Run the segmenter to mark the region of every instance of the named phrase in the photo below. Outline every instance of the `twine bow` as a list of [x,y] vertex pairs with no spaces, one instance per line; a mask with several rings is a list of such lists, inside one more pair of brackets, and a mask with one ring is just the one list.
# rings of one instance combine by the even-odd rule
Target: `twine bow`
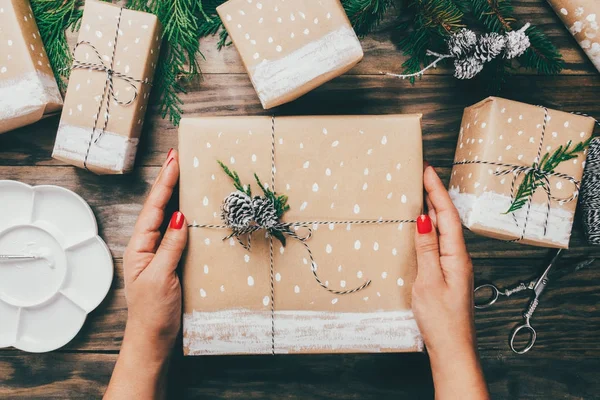
[[[152,85],[148,79],[137,79],[114,69],[114,64],[123,8],[120,8],[113,44],[113,50],[109,66],[105,63],[103,58],[97,48],[90,41],[79,41],[76,45],[73,52],[75,57],[76,51],[80,46],[87,46],[92,49],[98,61],[94,62],[81,61],[75,58],[72,67],[72,69],[83,69],[102,72],[106,74],[105,86],[103,92],[102,98],[99,104],[98,110],[94,117],[94,122],[88,145],[84,159],[84,168],[88,170],[87,163],[91,149],[92,144],[97,144],[104,134],[108,124],[110,116],[110,105],[112,99],[117,104],[123,106],[128,106],[134,103],[138,96],[138,88],[135,83]],[[119,99],[117,94],[114,89],[114,79],[116,78],[125,82],[133,89],[133,93],[130,99],[124,101]],[[99,118],[102,107],[106,102],[106,110],[104,114],[104,122],[102,128],[94,140],[94,135],[98,127]]]
[[[348,290],[340,290],[332,289],[319,278],[313,253],[308,243],[318,225],[363,225],[416,223],[416,219],[392,220],[385,220],[381,218],[374,220],[323,221],[291,222],[273,221],[273,223],[251,224],[242,228],[236,228],[229,224],[223,225],[199,224],[195,223],[187,226],[191,228],[230,229],[231,233],[223,238],[224,241],[234,238],[247,250],[251,250],[251,238],[253,233],[264,230],[269,241],[270,267],[271,339],[271,353],[275,355],[275,290],[274,237],[280,239],[282,235],[296,240],[302,244],[309,255],[312,274],[319,286],[331,293],[338,295],[346,295],[358,292],[370,286],[372,280],[366,280],[361,286]],[[275,190],[275,117],[272,117],[271,142],[271,186],[273,193]],[[302,237],[295,231],[304,227],[308,233]],[[260,216],[256,219],[261,220]]]
[[[532,206],[533,197],[538,188],[542,188],[547,196],[546,209],[543,227],[544,236],[546,235],[549,222],[551,203],[553,201],[563,204],[574,201],[578,197],[581,184],[581,182],[570,175],[552,171],[548,171],[540,168],[540,162],[547,124],[549,120],[549,113],[547,107],[542,107],[545,112],[540,141],[538,148],[537,156],[532,166],[526,166],[513,164],[476,160],[465,160],[456,162],[452,165],[461,165],[478,164],[496,166],[495,176],[513,175],[511,186],[511,208],[507,213],[511,213],[516,226],[520,226],[519,222],[516,216],[514,206],[517,199],[516,193],[516,183],[523,174],[525,174],[525,180],[530,173],[531,177],[529,184],[529,193],[525,202],[526,206],[526,211],[525,218],[520,235],[518,239],[508,240],[508,242],[518,242],[524,240]],[[571,195],[565,198],[560,198],[553,195],[550,186],[550,177],[558,178],[572,184],[574,189]],[[573,113],[580,115],[580,113]]]

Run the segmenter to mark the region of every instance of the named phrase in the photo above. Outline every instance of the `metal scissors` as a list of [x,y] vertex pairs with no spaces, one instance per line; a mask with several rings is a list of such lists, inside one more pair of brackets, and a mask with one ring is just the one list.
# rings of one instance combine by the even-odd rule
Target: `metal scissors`
[[[531,325],[530,321],[535,311],[539,304],[540,297],[545,290],[550,280],[550,273],[562,256],[564,250],[560,249],[558,250],[553,250],[551,254],[551,260],[548,265],[540,276],[528,282],[521,282],[510,288],[501,290],[496,286],[492,284],[484,284],[475,288],[475,294],[480,294],[484,291],[491,290],[491,297],[485,302],[475,302],[475,308],[480,309],[484,309],[490,307],[498,300],[500,296],[507,297],[517,293],[530,290],[534,292],[533,297],[530,301],[524,314],[523,313],[524,322],[516,326],[511,334],[509,343],[512,351],[517,354],[523,354],[529,351],[533,346],[537,338],[537,334],[535,330]],[[552,280],[560,279],[570,273],[575,272],[592,264],[596,260],[591,258],[569,267],[562,268],[552,273]],[[521,348],[515,348],[515,339],[519,333],[529,333],[529,339],[525,347]]]

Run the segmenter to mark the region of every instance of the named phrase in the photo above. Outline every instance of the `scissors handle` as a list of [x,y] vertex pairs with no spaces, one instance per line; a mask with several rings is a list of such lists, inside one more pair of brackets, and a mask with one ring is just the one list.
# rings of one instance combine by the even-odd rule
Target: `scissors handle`
[[483,284],[475,288],[474,293],[476,295],[484,290],[490,289],[491,295],[486,302],[475,302],[475,309],[485,309],[489,307],[495,303],[501,295],[508,297],[514,294],[522,291],[531,289],[531,284],[527,285],[523,281],[516,286],[510,289],[506,289],[502,291],[492,284]]
[[[526,319],[525,323],[516,327],[513,331],[510,340],[510,347],[513,352],[517,354],[524,354],[528,352],[533,346],[536,340],[537,336],[535,329],[531,326],[529,321],[530,320]],[[527,343],[524,347],[520,348],[515,348],[515,339],[520,334],[526,333],[529,335],[529,339]]]

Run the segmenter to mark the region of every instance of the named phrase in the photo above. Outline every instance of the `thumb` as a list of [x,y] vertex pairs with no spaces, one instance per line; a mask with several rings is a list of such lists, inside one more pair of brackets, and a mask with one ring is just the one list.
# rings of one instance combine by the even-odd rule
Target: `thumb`
[[427,215],[422,215],[417,218],[417,230],[415,240],[418,267],[417,280],[432,281],[436,281],[443,280],[443,276],[441,268],[438,235],[436,230],[432,223],[431,218]]
[[168,228],[161,242],[152,262],[153,267],[170,273],[175,271],[180,260],[187,243],[188,235],[188,231],[185,216],[180,212],[178,211],[173,214]]

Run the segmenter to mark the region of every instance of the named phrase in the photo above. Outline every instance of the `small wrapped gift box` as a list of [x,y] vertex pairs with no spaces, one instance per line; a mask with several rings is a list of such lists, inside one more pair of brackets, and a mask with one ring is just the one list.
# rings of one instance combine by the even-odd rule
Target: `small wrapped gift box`
[[53,157],[99,174],[121,174],[130,172],[133,168],[138,144],[162,37],[160,24],[155,15],[124,9],[108,3],[88,0],[85,5],[78,42],[74,52],[74,61],[62,115],[54,148]]
[[231,0],[216,8],[241,57],[256,91],[264,108],[268,109],[294,100],[330,80],[346,72],[363,59],[363,50],[339,0],[297,0],[284,2],[279,0]]
[[599,26],[600,20],[600,1],[596,0],[547,0],[550,4],[590,59],[598,71],[600,71],[600,30]]
[[[186,355],[230,354],[386,352],[421,351],[423,345],[411,308],[411,289],[416,273],[416,258],[414,244],[415,220],[422,210],[422,149],[420,115],[380,116],[226,117],[184,118],[179,128],[181,209],[190,224],[188,249],[183,264],[184,318],[184,351]],[[265,205],[265,192],[273,193],[279,203],[276,210],[286,210],[278,221]],[[243,234],[245,228],[254,234]]]
[[494,97],[490,97],[466,109],[463,117],[450,185],[450,194],[465,226],[474,232],[490,237],[546,247],[568,248],[587,150],[595,121],[591,118]]
[[58,113],[62,106],[62,99],[56,82],[28,0],[3,0],[0,4],[0,134],[35,122],[50,114]]

